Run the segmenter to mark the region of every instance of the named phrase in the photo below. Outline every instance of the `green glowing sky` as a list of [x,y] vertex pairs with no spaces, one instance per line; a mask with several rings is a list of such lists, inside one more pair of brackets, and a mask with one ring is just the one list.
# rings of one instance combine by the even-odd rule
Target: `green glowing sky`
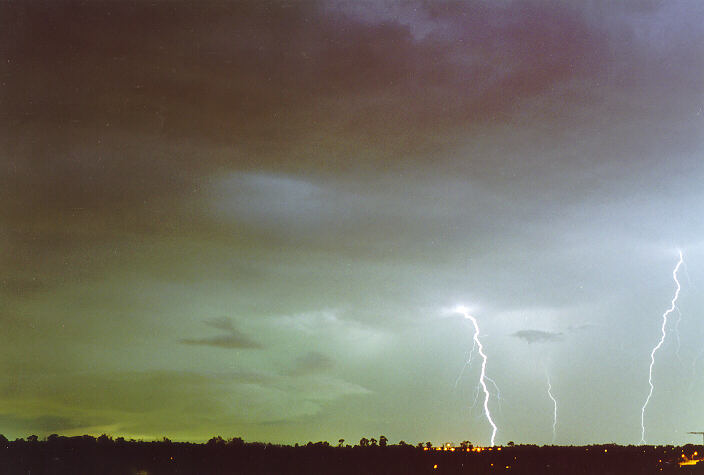
[[655,366],[655,390],[646,414],[646,439],[651,443],[697,441],[685,432],[704,429],[703,299],[704,285],[704,4],[698,0],[602,2],[596,1],[353,2],[325,0],[316,2],[2,2],[0,10],[0,432],[11,438],[28,435],[106,433],[131,437],[203,440],[215,435],[278,442],[333,441],[385,434],[391,441],[489,441],[490,429],[475,399],[479,360],[462,369],[472,349],[472,327],[446,309],[467,304],[479,321],[489,373],[502,392],[490,405],[499,429],[496,442],[549,443],[552,439],[552,404],[545,391],[548,373],[559,405],[557,443],[639,442],[640,408],[647,394],[649,353],[659,337],[661,317],[675,291],[671,273],[680,247],[685,255],[680,303]]

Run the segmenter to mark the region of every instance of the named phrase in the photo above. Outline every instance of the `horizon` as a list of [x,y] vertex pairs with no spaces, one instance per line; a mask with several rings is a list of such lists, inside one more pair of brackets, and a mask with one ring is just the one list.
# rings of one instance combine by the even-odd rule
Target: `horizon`
[[[226,445],[237,444],[270,445],[285,447],[292,447],[321,446],[333,448],[382,448],[388,446],[395,446],[436,451],[450,451],[450,449],[464,449],[468,451],[500,451],[505,449],[529,447],[544,448],[578,448],[601,447],[615,447],[628,448],[632,447],[653,448],[673,447],[678,448],[689,446],[704,446],[704,443],[688,443],[679,445],[667,444],[620,444],[613,442],[603,442],[577,445],[543,444],[509,441],[503,444],[487,445],[478,445],[469,440],[459,441],[447,441],[439,443],[428,441],[409,442],[402,439],[397,441],[387,440],[383,446],[378,438],[372,436],[368,438],[363,436],[358,440],[339,439],[335,441],[331,440],[310,440],[301,442],[281,443],[259,440],[247,440],[239,436],[225,437],[218,435],[202,440],[187,440],[171,439],[164,436],[152,439],[117,436],[103,433],[99,435],[90,434],[72,435],[58,434],[54,433],[43,437],[32,434],[25,437],[18,437],[13,440],[5,437],[8,443],[17,442],[27,443],[42,442],[50,442],[62,439],[82,439],[89,438],[95,441],[105,440],[114,443],[122,442],[129,443],[143,443],[147,444],[158,443],[193,444],[197,445],[220,444]],[[380,433],[379,438],[386,437]],[[339,440],[344,440],[341,446]]]
[[686,432],[704,430],[704,348],[704,209],[704,54],[704,3],[695,0],[603,2],[522,0],[348,2],[343,0],[203,2],[60,2],[3,2],[0,6],[0,326],[0,432],[9,439],[54,433],[203,441],[219,433],[275,443],[351,439],[382,433],[391,440],[471,441],[478,446],[507,443],[578,445],[597,443],[683,445],[700,439]]

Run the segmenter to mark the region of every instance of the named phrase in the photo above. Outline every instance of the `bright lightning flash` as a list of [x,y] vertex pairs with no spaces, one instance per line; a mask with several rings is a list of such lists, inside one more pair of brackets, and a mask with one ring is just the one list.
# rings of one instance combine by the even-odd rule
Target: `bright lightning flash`
[[557,401],[552,393],[552,388],[549,374],[548,374],[546,370],[547,384],[547,393],[553,404],[553,414],[552,437],[552,443],[554,444],[556,437],[557,413]]
[[483,347],[479,337],[480,332],[477,320],[471,315],[469,313],[467,307],[460,306],[456,308],[456,312],[464,316],[464,318],[472,322],[474,330],[473,340],[482,359],[480,378],[480,384],[484,393],[484,401],[483,406],[485,415],[492,428],[492,433],[490,442],[493,447],[495,444],[495,438],[497,430],[497,427],[492,418],[488,405],[490,397],[490,393],[487,386],[487,382],[489,379],[486,375],[486,371],[487,357],[483,350]]
[[645,425],[644,421],[646,408],[652,396],[654,388],[653,381],[653,369],[655,362],[655,354],[663,344],[666,337],[666,328],[668,320],[668,316],[676,309],[676,305],[681,288],[680,283],[677,277],[678,270],[683,263],[683,255],[681,250],[679,251],[679,259],[672,273],[673,279],[676,285],[676,290],[669,308],[664,312],[662,316],[661,337],[658,343],[651,352],[650,358],[651,360],[649,368],[649,384],[650,388],[649,393],[641,410],[641,443],[645,444]]

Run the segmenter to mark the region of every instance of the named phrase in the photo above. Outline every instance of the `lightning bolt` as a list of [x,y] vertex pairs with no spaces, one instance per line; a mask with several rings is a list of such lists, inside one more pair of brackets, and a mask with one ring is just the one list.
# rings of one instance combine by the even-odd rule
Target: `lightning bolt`
[[454,386],[455,390],[457,388],[460,381],[467,367],[471,365],[472,358],[474,353],[476,349],[476,343],[475,341],[472,349],[469,353],[466,360],[465,364],[456,379]]
[[[462,377],[467,368],[471,366],[471,363],[477,347],[476,342],[474,342],[472,349],[467,355],[467,359],[463,367],[455,381],[454,386],[456,390]],[[496,382],[492,379],[487,376],[486,375],[485,379],[494,386],[496,393],[496,399],[499,404],[499,412],[503,415],[501,403],[502,399],[501,395],[501,391]],[[479,393],[481,389],[481,386],[478,382],[476,389],[473,404],[469,407],[473,410],[476,406],[477,402],[479,398]]]
[[484,393],[484,399],[483,406],[485,415],[492,428],[492,433],[490,441],[492,447],[495,445],[495,438],[497,430],[497,427],[492,418],[488,405],[490,397],[490,393],[487,386],[487,381],[490,381],[486,374],[487,357],[483,350],[483,346],[479,338],[479,334],[480,332],[477,320],[471,315],[465,307],[459,307],[455,310],[462,315],[473,324],[474,330],[473,340],[479,354],[482,359],[480,378],[479,383]]
[[678,317],[675,323],[674,327],[674,331],[676,339],[676,348],[675,353],[678,360],[681,366],[684,366],[684,364],[680,354],[681,346],[681,338],[679,328],[680,324],[682,320],[682,314],[679,308],[675,308],[678,314]]
[[[502,400],[501,391],[495,381],[487,376],[485,378],[487,382],[491,383],[493,385],[496,392],[495,397],[498,404],[499,411],[503,416],[502,403],[501,405]],[[481,384],[477,383],[476,389],[473,402],[470,408],[473,409],[475,408],[479,399],[479,395],[481,390]]]
[[651,360],[649,368],[649,384],[650,388],[649,393],[641,409],[641,443],[645,444],[645,425],[644,421],[646,408],[652,396],[654,388],[653,381],[653,369],[655,361],[655,354],[663,344],[666,337],[666,328],[669,315],[676,309],[676,305],[681,288],[680,283],[677,277],[678,270],[683,263],[683,255],[681,250],[679,250],[679,259],[672,273],[673,279],[676,285],[676,290],[671,302],[670,307],[662,314],[661,336],[660,340],[651,352],[650,358]]
[[556,437],[557,413],[557,401],[552,393],[552,389],[550,377],[548,372],[546,370],[547,386],[547,393],[553,404],[553,414],[552,437],[552,443],[554,444]]
[[496,391],[496,397],[498,401],[501,401],[502,399],[501,394],[501,390],[493,379],[488,377],[489,376],[485,376],[485,379],[493,385]]

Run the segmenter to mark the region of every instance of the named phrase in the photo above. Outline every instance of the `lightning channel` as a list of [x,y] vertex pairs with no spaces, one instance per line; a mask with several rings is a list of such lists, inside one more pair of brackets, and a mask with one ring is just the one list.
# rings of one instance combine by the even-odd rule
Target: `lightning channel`
[[682,313],[677,306],[676,310],[678,314],[678,317],[675,323],[674,328],[674,332],[676,340],[676,348],[675,352],[677,359],[682,367],[684,367],[684,364],[680,354],[681,346],[681,338],[679,328],[680,324],[682,320]]
[[551,380],[548,372],[546,370],[547,388],[547,393],[553,404],[553,413],[552,436],[552,442],[554,445],[556,438],[557,414],[558,406],[557,401],[552,392]]
[[681,287],[678,279],[677,274],[683,262],[683,255],[681,250],[678,250],[679,255],[679,259],[672,273],[673,279],[676,285],[676,290],[671,302],[670,307],[662,314],[661,336],[659,341],[656,346],[652,349],[650,356],[649,377],[649,384],[650,390],[641,410],[641,443],[645,444],[645,411],[654,391],[653,378],[653,369],[655,362],[655,354],[660,349],[664,342],[667,334],[666,329],[669,315],[675,310]]
[[488,377],[489,376],[485,376],[485,379],[493,385],[496,391],[496,397],[497,401],[501,401],[502,399],[501,394],[501,390],[493,379]]
[[457,389],[459,383],[463,375],[465,370],[471,365],[472,358],[474,353],[475,353],[476,347],[476,343],[475,341],[472,349],[469,353],[463,367],[455,381],[454,388]]
[[[467,359],[454,384],[454,389],[457,389],[460,381],[466,369],[471,366],[473,356],[476,352],[476,342],[474,342],[472,350],[468,354]],[[501,402],[502,400],[501,391],[495,380],[485,375],[485,380],[493,385],[496,392],[495,396],[497,401],[500,413],[503,414]],[[481,388],[481,384],[478,383],[476,387],[473,403],[469,408],[474,409],[476,406]]]
[[464,307],[458,307],[456,311],[464,316],[464,318],[470,321],[474,328],[474,332],[473,339],[478,353],[482,359],[480,378],[479,383],[484,393],[484,399],[483,406],[485,415],[492,428],[492,433],[490,441],[492,447],[495,445],[495,437],[498,429],[491,416],[489,405],[490,393],[487,386],[487,382],[489,379],[486,374],[487,357],[483,350],[483,346],[479,338],[480,331],[476,318],[469,314],[468,310]]

